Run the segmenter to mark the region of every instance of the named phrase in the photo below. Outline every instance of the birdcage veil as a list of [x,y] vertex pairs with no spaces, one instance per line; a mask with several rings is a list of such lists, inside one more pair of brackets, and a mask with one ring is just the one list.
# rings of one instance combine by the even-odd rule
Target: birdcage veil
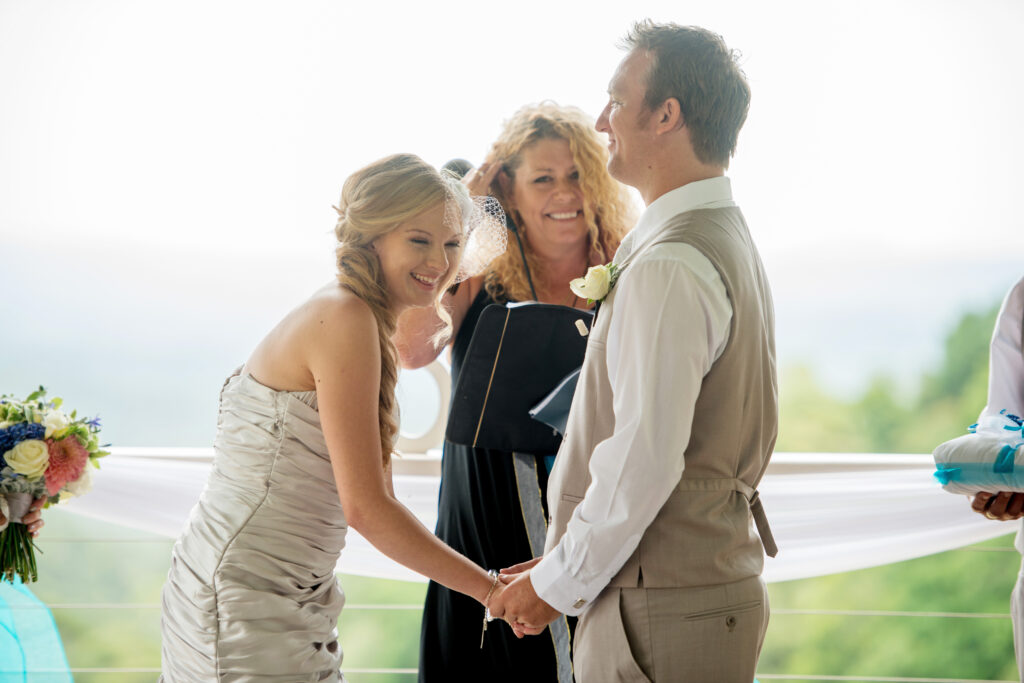
[[505,251],[507,244],[507,234],[504,211],[496,198],[488,196],[471,196],[465,185],[454,176],[445,175],[448,198],[446,202],[445,215],[446,224],[461,235],[463,247],[460,265],[455,282],[460,282],[483,272],[491,262]]

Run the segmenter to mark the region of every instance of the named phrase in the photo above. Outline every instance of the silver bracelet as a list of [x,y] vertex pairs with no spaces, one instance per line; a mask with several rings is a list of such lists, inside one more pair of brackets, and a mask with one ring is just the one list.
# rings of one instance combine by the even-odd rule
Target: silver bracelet
[[489,601],[500,580],[498,572],[492,569],[488,571],[488,575],[493,578],[493,582],[484,600],[484,616],[481,635],[480,648],[483,649],[484,638],[487,628],[487,624],[494,619],[489,610]]

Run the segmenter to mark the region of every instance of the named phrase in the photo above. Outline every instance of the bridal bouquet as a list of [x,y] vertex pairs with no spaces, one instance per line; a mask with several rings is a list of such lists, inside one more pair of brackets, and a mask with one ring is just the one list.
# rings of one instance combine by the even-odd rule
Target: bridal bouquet
[[47,499],[46,505],[84,493],[92,486],[88,464],[98,467],[98,458],[107,455],[98,444],[99,418],[88,420],[78,417],[74,410],[68,415],[61,410],[62,402],[58,397],[47,401],[45,388],[41,387],[22,401],[7,395],[0,396],[0,510],[10,522],[0,534],[0,578],[12,581],[16,574],[24,582],[36,581],[38,577],[32,537],[22,519],[34,499],[42,497]]

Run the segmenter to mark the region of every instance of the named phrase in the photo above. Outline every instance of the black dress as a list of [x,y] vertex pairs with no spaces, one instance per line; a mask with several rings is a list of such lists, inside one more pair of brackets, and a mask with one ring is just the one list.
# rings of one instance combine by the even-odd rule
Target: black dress
[[[521,505],[520,495],[539,496],[541,507],[546,506],[547,469],[544,457],[475,448],[444,442],[436,534],[451,547],[486,569],[503,569],[541,554],[543,549],[531,545],[523,507],[538,508],[534,501]],[[482,649],[480,645],[483,607],[475,600],[430,581],[422,619],[419,678],[422,683],[460,681],[571,682],[568,626],[563,616],[540,635],[517,639],[508,624],[499,620],[489,623]],[[480,314],[485,307],[494,302],[483,288],[471,305],[454,340],[452,350],[452,382],[454,386]],[[524,477],[524,458],[530,473]]]

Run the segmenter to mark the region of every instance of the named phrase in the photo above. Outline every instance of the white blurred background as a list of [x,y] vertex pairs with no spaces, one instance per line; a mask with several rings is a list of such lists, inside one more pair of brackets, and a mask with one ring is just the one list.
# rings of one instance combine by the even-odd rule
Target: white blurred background
[[645,17],[712,28],[742,53],[754,96],[729,176],[763,255],[775,292],[781,367],[810,365],[830,392],[858,392],[875,371],[909,382],[940,355],[942,336],[965,310],[990,307],[1024,271],[1024,232],[1018,203],[1024,155],[1024,97],[1021,87],[1024,5],[1014,0],[858,2],[630,2],[599,10],[593,3],[407,3],[294,0],[287,3],[232,0],[0,0],[0,393],[25,394],[42,383],[81,411],[103,415],[105,438],[121,446],[206,446],[212,441],[219,385],[277,319],[333,274],[333,209],[346,175],[386,153],[413,152],[438,165],[455,156],[480,161],[506,118],[521,105],[549,98],[599,114],[609,77],[623,53],[615,46],[632,21]]

